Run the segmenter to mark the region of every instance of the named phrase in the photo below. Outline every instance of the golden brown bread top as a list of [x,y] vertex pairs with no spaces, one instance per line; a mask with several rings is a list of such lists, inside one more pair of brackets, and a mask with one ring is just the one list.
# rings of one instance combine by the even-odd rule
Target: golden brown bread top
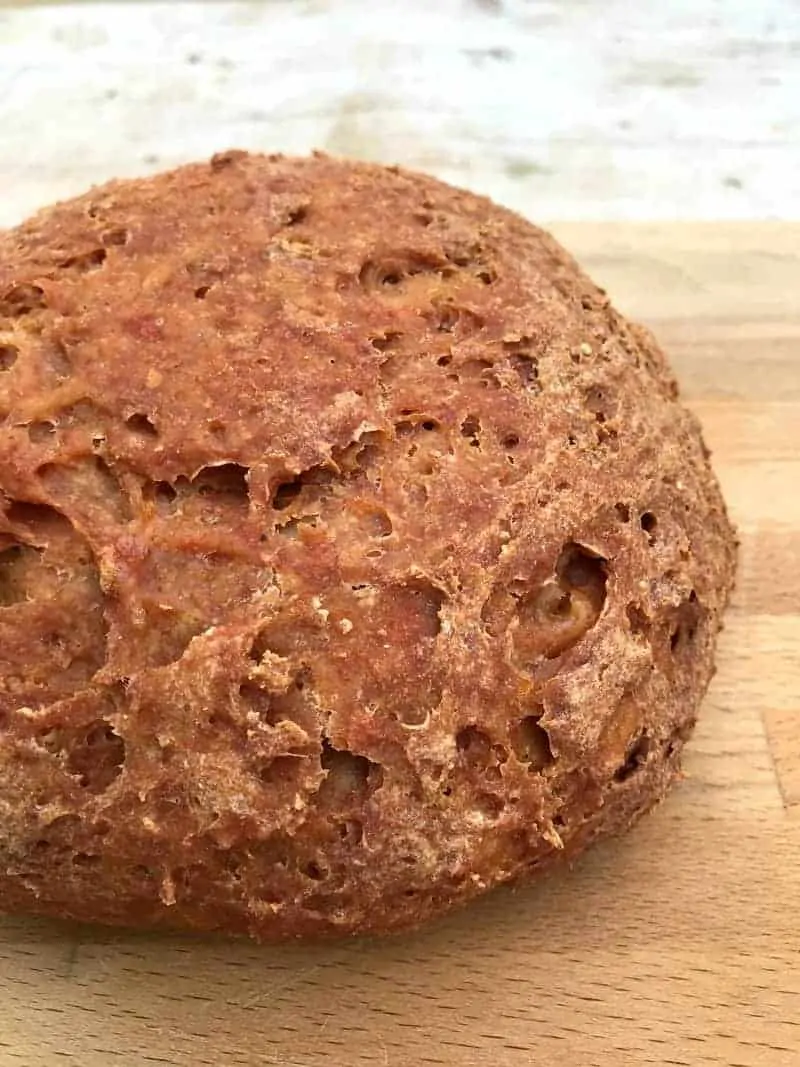
[[733,574],[733,538],[694,418],[676,402],[676,386],[652,337],[625,322],[552,238],[509,212],[417,174],[325,158],[289,159],[231,152],[150,180],[113,183],[44,212],[0,239],[0,893],[9,906],[115,922],[163,922],[271,936],[403,926],[621,826],[664,794],[711,672],[715,633]]

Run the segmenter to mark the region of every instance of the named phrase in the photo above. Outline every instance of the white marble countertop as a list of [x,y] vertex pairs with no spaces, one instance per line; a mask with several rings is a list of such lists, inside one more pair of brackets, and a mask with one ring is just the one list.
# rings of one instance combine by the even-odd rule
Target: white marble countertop
[[303,153],[316,146],[340,154],[408,164],[486,193],[539,219],[799,218],[800,214],[800,4],[795,0],[674,0],[644,3],[616,0],[279,0],[181,3],[121,0],[117,2],[0,5],[0,226],[13,223],[34,208],[111,176],[142,174],[232,146]]

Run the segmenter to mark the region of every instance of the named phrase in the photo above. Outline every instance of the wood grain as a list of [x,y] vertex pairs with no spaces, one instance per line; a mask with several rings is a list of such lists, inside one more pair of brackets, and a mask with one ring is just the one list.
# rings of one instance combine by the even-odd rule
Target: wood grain
[[0,1067],[123,1067],[153,1063],[184,1067],[209,1065],[515,1067],[532,1064],[565,1067],[674,1064],[689,1067],[795,1067],[800,1060],[800,817],[800,585],[798,559],[800,536],[800,326],[796,289],[800,271],[800,225],[635,226],[570,224],[554,228],[627,311],[648,321],[669,350],[690,403],[700,415],[743,541],[739,587],[722,641],[718,671],[687,759],[687,780],[627,838],[599,847],[572,872],[562,871],[525,891],[497,893],[468,910],[398,940],[263,949],[243,944],[130,935],[8,918],[0,922]]
[[784,803],[789,808],[800,804],[800,732],[798,728],[798,712],[796,708],[787,710],[769,708],[763,713]]

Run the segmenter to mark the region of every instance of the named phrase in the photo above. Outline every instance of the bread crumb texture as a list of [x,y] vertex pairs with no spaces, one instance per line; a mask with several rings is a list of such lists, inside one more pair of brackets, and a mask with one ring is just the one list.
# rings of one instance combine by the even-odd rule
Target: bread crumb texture
[[712,671],[715,638],[733,574],[734,540],[695,418],[678,403],[675,382],[653,337],[627,322],[547,233],[483,199],[393,167],[229,152],[152,179],[110,183],[0,235],[0,900],[4,908],[109,923],[221,930],[263,938],[394,929],[412,925],[496,884],[528,877],[558,857],[572,858],[600,833],[620,830],[665,794]]

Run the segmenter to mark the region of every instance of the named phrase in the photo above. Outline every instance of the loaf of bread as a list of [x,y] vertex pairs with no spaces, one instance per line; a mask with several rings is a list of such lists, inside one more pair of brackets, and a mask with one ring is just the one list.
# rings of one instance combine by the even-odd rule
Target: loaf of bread
[[107,923],[212,930],[263,938],[393,930],[411,925],[500,883],[527,878],[557,859],[575,857],[595,836],[622,830],[668,790],[711,674],[715,640],[734,570],[734,539],[696,421],[679,403],[674,379],[653,337],[625,321],[553,238],[505,209],[416,173],[319,157],[299,159],[231,152],[151,179],[110,183],[0,235],[0,908]]

